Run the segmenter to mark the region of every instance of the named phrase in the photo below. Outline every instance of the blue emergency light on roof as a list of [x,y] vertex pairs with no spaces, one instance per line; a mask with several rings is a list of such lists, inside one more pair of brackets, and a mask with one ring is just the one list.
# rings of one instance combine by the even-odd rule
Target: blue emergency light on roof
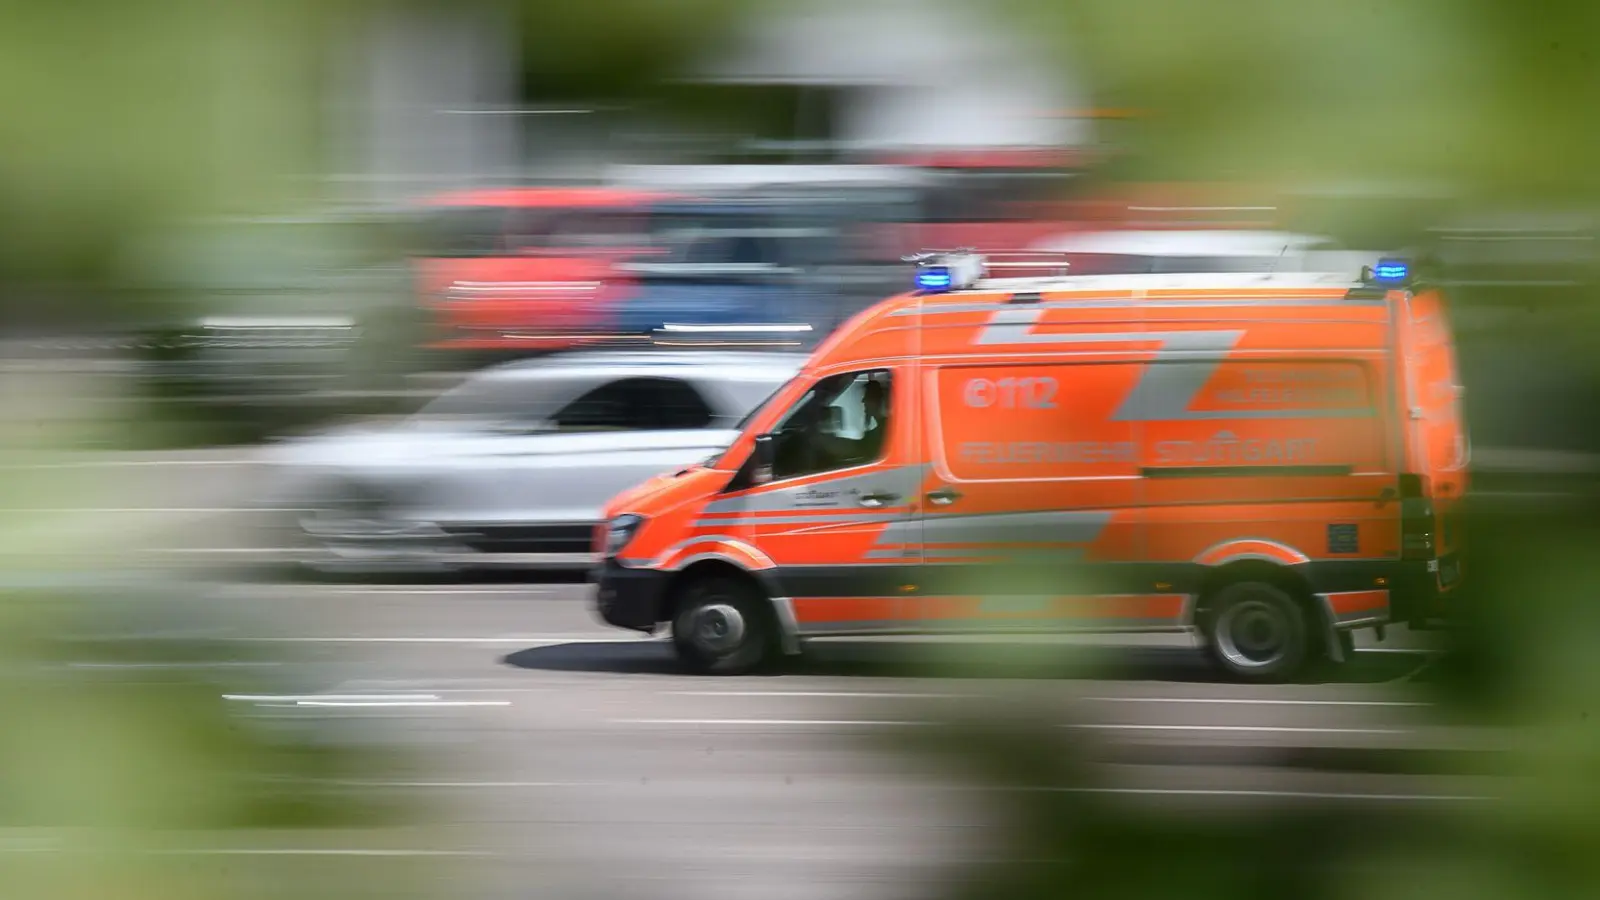
[[907,261],[916,262],[915,288],[920,291],[934,293],[968,289],[985,276],[985,259],[980,255],[965,250],[949,253],[927,253],[908,257]]
[[952,286],[953,278],[950,269],[946,266],[928,266],[919,268],[916,274],[916,286],[918,290],[934,292],[947,290]]
[[1410,268],[1405,261],[1396,259],[1383,259],[1378,261],[1372,270],[1372,277],[1374,281],[1385,283],[1403,283],[1409,278]]

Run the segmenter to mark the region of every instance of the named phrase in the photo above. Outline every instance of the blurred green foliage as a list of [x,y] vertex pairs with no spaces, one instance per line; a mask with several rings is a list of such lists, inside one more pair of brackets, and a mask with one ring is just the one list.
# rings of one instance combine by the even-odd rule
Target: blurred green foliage
[[326,56],[317,37],[338,4],[300,0],[154,0],[138,3],[86,0],[54,4],[9,0],[0,9],[8,25],[0,34],[0,102],[8,110],[0,134],[0,284],[38,279],[79,281],[105,277],[117,259],[120,240],[146,223],[185,214],[268,209],[285,199],[285,176],[316,170],[319,76]]
[[[101,896],[221,898],[255,896],[343,897],[362,890],[393,896],[430,896],[429,871],[351,855],[319,862],[313,872],[292,852],[270,869],[247,864],[252,854],[275,850],[309,851],[383,846],[387,830],[426,822],[417,809],[366,789],[342,787],[416,762],[364,722],[317,716],[281,703],[275,709],[223,696],[303,693],[306,679],[297,676],[293,660],[232,639],[239,622],[218,614],[194,588],[181,583],[92,578],[85,572],[77,578],[57,576],[61,589],[10,586],[0,593],[0,709],[12,726],[0,732],[0,880],[6,896],[61,900]],[[219,853],[234,863],[214,866],[206,856]]]
[[523,64],[525,96],[544,102],[565,100],[636,102],[661,88],[666,82],[684,75],[688,61],[715,50],[731,38],[743,18],[771,5],[770,0],[596,0],[584,3],[553,3],[540,0],[519,0],[514,4],[529,50]]
[[[1453,722],[1491,728],[1512,748],[1474,788],[1502,796],[1498,801],[1419,810],[1306,801],[1298,811],[1268,805],[1248,814],[1198,815],[1097,792],[1107,773],[1080,760],[1042,716],[994,711],[923,736],[913,752],[939,758],[996,789],[984,796],[1005,815],[1011,839],[990,864],[951,881],[950,897],[1448,897],[1461,898],[1588,897],[1600,890],[1596,836],[1600,834],[1600,740],[1594,559],[1600,529],[1592,486],[1553,473],[1521,483],[1518,490],[1568,496],[1509,507],[1483,497],[1472,511],[1463,626],[1445,657],[1413,686],[1426,689]],[[1389,3],[1141,0],[1006,0],[1001,4],[1097,91],[1097,105],[1151,110],[1125,134],[1135,153],[1118,167],[1129,178],[1244,180],[1294,194],[1322,191],[1327,199],[1303,205],[1293,227],[1332,232],[1358,245],[1393,246],[1427,241],[1422,228],[1476,210],[1539,212],[1592,208],[1599,186],[1591,161],[1600,147],[1600,123],[1586,113],[1600,96],[1600,8],[1591,3],[1404,0]],[[1593,277],[1558,294],[1515,289],[1469,294],[1468,304],[1494,303],[1512,314],[1465,336],[1466,344],[1524,348],[1521,366],[1590,346],[1597,307]],[[1569,371],[1568,392],[1591,391],[1600,372],[1591,365]],[[1594,447],[1600,426],[1582,406],[1569,408]],[[1474,375],[1516,381],[1524,373],[1503,367]],[[1559,396],[1542,392],[1521,401],[1550,407]],[[1540,310],[1555,299],[1561,313]]]
[[[1600,131],[1600,5],[1580,1],[1394,0],[1384,3],[1337,0],[1002,0],[990,8],[1097,93],[1097,106],[1152,110],[1118,137],[1134,151],[1124,177],[1256,181],[1291,191],[1369,183],[1382,205],[1334,198],[1299,225],[1394,245],[1442,213],[1417,205],[1441,184],[1463,204],[1523,208],[1594,203]],[[1519,752],[1507,763],[1509,801],[1412,821],[1366,811],[1203,820],[1140,811],[1083,790],[1099,776],[1028,718],[973,723],[922,747],[1002,788],[1053,786],[1061,791],[995,791],[1016,842],[1001,864],[950,882],[952,896],[1257,897],[1593,897],[1598,885],[1600,734],[1596,730],[1594,509],[1476,514],[1470,572],[1475,626],[1430,682],[1462,720],[1515,727]],[[312,200],[289,179],[319,170],[329,35],[382,0],[65,0],[55,3],[9,0],[0,6],[0,285],[0,312],[29,306],[36,282],[82,284],[80,316],[113,315],[128,296],[108,291],[127,235],[184,215],[273,211]],[[175,858],[115,855],[156,845],[155,828],[218,829],[287,822],[333,824],[329,807],[287,788],[261,795],[252,776],[349,771],[332,757],[255,740],[219,707],[215,682],[169,678],[153,683],[57,679],[66,660],[171,660],[136,643],[81,647],[59,639],[97,606],[62,597],[47,606],[0,593],[0,639],[9,677],[0,682],[0,706],[16,726],[0,737],[0,826],[87,826],[78,847],[100,847],[94,866],[73,855],[7,854],[0,862],[4,895],[38,899],[236,896],[240,870]],[[526,83],[537,97],[629,97],[647,93],[689,56],[717,43],[755,6],[735,0],[593,0],[580,4],[520,3],[530,47]],[[419,886],[415,873],[386,862],[337,880],[296,882],[293,869],[277,870],[279,893],[329,897]],[[1584,338],[1560,317],[1518,330],[1527,345]],[[1577,295],[1592,316],[1591,287]]]
[[1597,178],[1584,163],[1600,138],[1600,127],[1584,114],[1600,91],[1600,11],[1580,0],[1513,3],[1496,0],[1399,0],[1380,4],[1314,0],[1216,0],[1201,5],[1174,0],[1079,0],[1073,3],[1002,0],[1002,5],[1058,52],[1064,64],[1093,87],[1098,105],[1151,111],[1135,136],[1152,175],[1174,178],[1267,180],[1288,186],[1359,181],[1446,183],[1479,198],[1565,201],[1594,192]]

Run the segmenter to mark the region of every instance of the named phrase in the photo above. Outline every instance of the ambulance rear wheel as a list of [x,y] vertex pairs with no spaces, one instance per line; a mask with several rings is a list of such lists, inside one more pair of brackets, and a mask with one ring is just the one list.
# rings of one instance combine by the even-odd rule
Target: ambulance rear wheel
[[1208,652],[1216,665],[1233,678],[1246,681],[1267,682],[1289,680],[1302,672],[1310,657],[1308,621],[1303,607],[1284,588],[1265,582],[1250,581],[1231,584],[1219,590],[1213,599],[1204,629]]
[[682,588],[672,624],[673,641],[679,658],[693,671],[704,674],[736,675],[753,671],[768,660],[773,641],[773,630],[763,605],[764,600],[756,589],[745,580],[723,576],[714,576],[689,582]]

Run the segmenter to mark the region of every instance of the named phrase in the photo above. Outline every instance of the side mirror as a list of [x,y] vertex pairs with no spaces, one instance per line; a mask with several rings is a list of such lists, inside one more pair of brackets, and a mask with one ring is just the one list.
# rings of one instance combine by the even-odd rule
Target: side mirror
[[770,483],[773,478],[773,467],[775,459],[775,439],[773,434],[765,434],[756,436],[752,457],[751,483],[757,485]]

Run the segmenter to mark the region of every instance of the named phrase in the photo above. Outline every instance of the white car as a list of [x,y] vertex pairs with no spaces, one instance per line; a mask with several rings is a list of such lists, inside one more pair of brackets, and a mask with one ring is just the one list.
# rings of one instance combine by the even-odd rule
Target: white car
[[806,358],[802,354],[769,352],[714,352],[698,350],[573,353],[493,367],[476,373],[411,416],[391,425],[342,428],[284,442],[268,455],[275,474],[272,506],[292,509],[306,564],[322,571],[449,571],[499,567],[581,570],[593,563],[592,538],[603,504],[620,491],[657,474],[699,462],[721,451],[735,438],[742,421],[797,373]]

